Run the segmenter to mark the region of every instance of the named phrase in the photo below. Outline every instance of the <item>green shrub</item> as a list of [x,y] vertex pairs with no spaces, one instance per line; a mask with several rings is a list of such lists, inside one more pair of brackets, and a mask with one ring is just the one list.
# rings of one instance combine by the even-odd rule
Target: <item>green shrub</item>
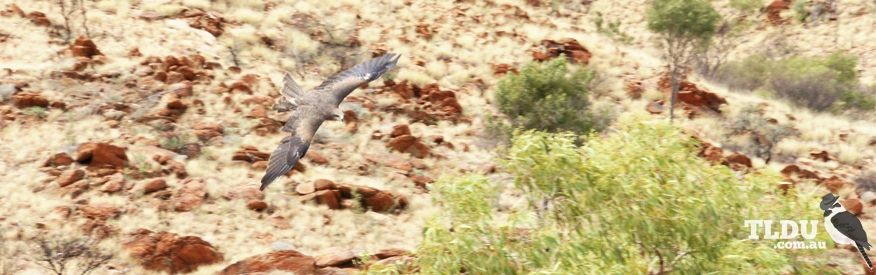
[[774,92],[777,97],[784,99],[798,106],[820,111],[833,110],[842,111],[850,109],[869,111],[876,108],[876,99],[873,92],[858,83],[858,76],[856,70],[857,60],[855,56],[837,53],[822,57],[794,57],[783,59],[770,59],[761,55],[753,55],[741,60],[727,63],[720,67],[712,77],[713,80],[723,83],[731,89],[744,90],[754,90],[760,88],[766,88]]
[[766,274],[815,272],[812,267],[827,268],[823,263],[803,263],[798,260],[808,252],[774,249],[766,242],[746,240],[749,233],[742,225],[745,219],[820,218],[820,213],[813,203],[818,196],[797,194],[792,188],[787,196],[774,194],[780,176],[765,171],[749,174],[740,178],[725,166],[712,166],[696,156],[695,142],[666,123],[646,123],[629,120],[620,122],[619,131],[600,139],[590,138],[581,148],[575,145],[576,136],[569,134],[552,134],[529,131],[515,137],[503,167],[513,175],[517,187],[523,191],[522,196],[531,202],[530,207],[499,212],[495,210],[499,189],[483,177],[475,176],[440,180],[433,190],[442,213],[428,223],[413,264],[392,267],[378,266],[370,273],[393,274],[662,274],[670,272],[681,274],[717,273]]
[[524,66],[518,74],[509,74],[499,81],[496,95],[496,99],[499,110],[508,118],[513,128],[532,129],[552,132],[567,131],[578,133],[586,133],[594,129],[593,115],[588,111],[590,104],[588,98],[589,86],[594,77],[594,72],[585,68],[574,67],[567,64],[566,58],[560,57],[544,63],[531,63]]
[[741,13],[746,15],[754,12],[763,7],[764,3],[764,0],[731,0],[729,6],[733,8]]

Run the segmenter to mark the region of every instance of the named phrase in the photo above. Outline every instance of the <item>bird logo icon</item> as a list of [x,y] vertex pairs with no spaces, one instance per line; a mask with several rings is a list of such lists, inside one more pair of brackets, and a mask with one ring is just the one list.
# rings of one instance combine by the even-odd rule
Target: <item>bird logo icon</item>
[[854,245],[859,252],[869,268],[872,269],[873,265],[866,252],[872,247],[868,242],[867,235],[859,219],[853,214],[846,210],[836,195],[829,193],[822,197],[820,208],[824,210],[825,228],[829,235],[836,244],[849,244]]

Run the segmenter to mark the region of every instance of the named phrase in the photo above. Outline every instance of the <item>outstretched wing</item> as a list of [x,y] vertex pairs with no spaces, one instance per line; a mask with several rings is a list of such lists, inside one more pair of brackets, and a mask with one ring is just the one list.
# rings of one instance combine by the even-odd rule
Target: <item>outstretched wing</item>
[[315,133],[324,120],[315,114],[313,107],[307,106],[301,106],[294,111],[282,129],[284,131],[290,132],[290,136],[285,137],[277,148],[270,156],[265,174],[261,180],[260,190],[264,190],[267,186],[277,178],[289,172],[306,153],[309,147]]
[[849,238],[858,243],[866,244],[864,246],[869,249],[870,246],[867,239],[867,236],[860,221],[852,213],[845,211],[836,214],[835,216],[831,218],[831,222],[838,231]]
[[351,68],[336,74],[330,77],[313,90],[328,92],[335,98],[337,106],[343,101],[343,99],[359,86],[374,80],[378,78],[396,65],[400,55],[391,53],[388,53],[384,55],[359,64]]
[[303,97],[304,91],[294,80],[289,73],[285,73],[283,81],[283,87],[281,92],[283,97],[282,97],[275,106],[276,111],[285,112],[293,109],[298,105],[301,98]]

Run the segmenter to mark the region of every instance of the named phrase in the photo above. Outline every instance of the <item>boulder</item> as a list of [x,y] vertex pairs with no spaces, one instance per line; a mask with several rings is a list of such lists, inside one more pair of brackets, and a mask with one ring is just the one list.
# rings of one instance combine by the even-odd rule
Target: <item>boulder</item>
[[102,54],[98,49],[95,43],[90,39],[81,35],[79,38],[78,37],[72,46],[71,44],[71,51],[74,56],[79,57],[91,58],[97,55],[101,55]]
[[160,178],[156,179],[154,179],[147,181],[143,184],[143,190],[144,194],[148,194],[156,192],[162,190],[166,189],[168,186],[165,180]]
[[197,270],[199,266],[213,264],[223,261],[223,255],[209,243],[196,236],[181,236],[168,232],[154,232],[144,229],[140,229],[129,235],[129,240],[123,244],[123,249],[145,269],[155,271],[171,273],[188,273]]
[[64,172],[59,176],[57,180],[60,187],[64,187],[83,179],[85,176],[85,172],[80,169],[75,169],[73,170],[69,170]]
[[71,164],[74,162],[73,158],[66,153],[61,152],[63,153],[58,153],[52,156],[43,163],[43,167],[51,167],[66,166]]
[[105,143],[83,143],[78,147],[75,159],[79,163],[88,165],[89,169],[104,168],[109,168],[120,169],[128,165],[128,160],[125,148],[120,147]]
[[178,212],[185,212],[190,211],[200,206],[204,202],[208,195],[206,188],[206,182],[201,179],[190,178],[183,181],[182,186],[174,197],[174,210]]
[[250,257],[228,266],[218,274],[229,275],[263,273],[267,273],[273,271],[284,271],[296,274],[315,274],[316,270],[315,259],[300,253],[294,250],[281,250]]
[[45,108],[49,106],[49,102],[46,98],[39,94],[34,92],[21,92],[16,94],[12,96],[14,104],[17,108],[41,107]]

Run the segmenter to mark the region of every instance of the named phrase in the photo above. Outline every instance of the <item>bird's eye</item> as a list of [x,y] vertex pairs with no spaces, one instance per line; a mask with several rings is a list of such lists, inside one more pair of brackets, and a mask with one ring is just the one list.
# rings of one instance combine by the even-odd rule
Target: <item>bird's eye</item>
[[838,207],[842,206],[838,203],[837,203],[832,206],[834,207]]

